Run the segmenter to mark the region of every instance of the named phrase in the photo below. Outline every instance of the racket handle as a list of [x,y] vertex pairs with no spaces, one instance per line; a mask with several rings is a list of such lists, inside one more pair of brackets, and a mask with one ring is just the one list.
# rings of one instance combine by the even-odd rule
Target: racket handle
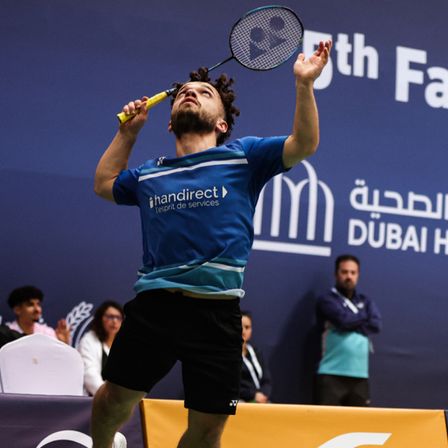
[[[146,110],[150,109],[164,100],[173,93],[176,89],[170,89],[159,93],[149,98],[146,102]],[[117,114],[117,117],[121,125],[122,124],[128,121],[134,117],[138,112],[131,114],[126,114],[123,112]]]

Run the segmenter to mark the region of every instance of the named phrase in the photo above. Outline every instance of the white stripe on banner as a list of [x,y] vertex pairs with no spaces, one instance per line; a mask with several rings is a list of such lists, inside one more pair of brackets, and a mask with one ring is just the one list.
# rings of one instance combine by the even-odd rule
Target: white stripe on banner
[[259,240],[254,240],[253,245],[253,249],[258,250],[263,250],[267,251],[288,253],[301,254],[321,256],[327,256],[327,257],[331,255],[331,248],[323,246],[301,244],[280,242]]
[[141,176],[140,176],[138,180],[139,182],[145,180],[152,178],[164,176],[184,171],[188,171],[193,170],[200,168],[209,166],[228,165],[248,164],[247,159],[228,159],[230,160],[215,161],[211,161],[200,163],[196,165],[190,167],[186,167],[176,168],[171,170],[163,171],[158,172]]

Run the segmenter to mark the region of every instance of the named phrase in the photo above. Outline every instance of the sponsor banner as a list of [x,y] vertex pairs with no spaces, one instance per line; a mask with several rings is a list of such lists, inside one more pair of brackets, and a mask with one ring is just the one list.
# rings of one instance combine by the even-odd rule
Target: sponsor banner
[[[14,394],[0,394],[0,446],[6,448],[91,448],[92,442],[89,432],[92,397],[79,397]],[[136,411],[131,419],[121,431],[125,436],[130,448],[143,448],[143,443],[141,435],[141,425],[138,411]]]
[[[445,414],[444,410],[425,410],[339,407],[319,406],[283,405],[270,404],[264,405],[243,403],[238,405],[237,416],[230,417],[223,436],[222,448],[235,448],[239,447],[252,448],[351,448],[373,446],[383,446],[387,448],[448,448]],[[187,412],[182,401],[157,400],[145,399],[141,404],[145,443],[152,448],[164,448],[168,446],[175,446],[187,426]]]
[[[448,219],[448,193],[444,192],[404,190],[402,186],[391,185],[384,189],[370,187],[365,179],[353,179],[354,186],[346,197],[339,196],[340,205],[335,202],[334,187],[319,179],[315,168],[308,161],[303,161],[299,180],[293,178],[297,173],[279,174],[261,191],[254,218],[254,250],[331,257],[335,218],[344,221],[343,229],[339,229],[339,237],[346,241],[348,246],[356,247],[367,247],[374,250],[406,252],[410,255],[425,253],[435,256],[448,256],[448,230],[446,226]],[[345,216],[337,216],[340,212]]]

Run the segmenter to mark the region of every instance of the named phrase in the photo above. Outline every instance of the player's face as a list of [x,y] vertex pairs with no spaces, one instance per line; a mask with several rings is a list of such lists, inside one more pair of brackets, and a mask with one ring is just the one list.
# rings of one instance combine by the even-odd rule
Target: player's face
[[336,286],[348,290],[354,290],[358,282],[359,274],[359,267],[357,263],[353,261],[349,260],[340,263],[338,269],[336,273]]
[[242,316],[242,337],[244,342],[248,342],[250,340],[252,333],[252,323],[251,319],[247,316]]
[[117,333],[121,326],[122,322],[122,316],[119,310],[113,307],[108,307],[104,313],[102,319],[103,327],[107,335],[113,336]]
[[37,298],[32,298],[14,307],[14,311],[16,315],[19,322],[27,323],[38,322],[41,317],[42,313],[41,301]]
[[217,124],[224,122],[224,108],[218,91],[210,84],[203,82],[190,82],[185,84],[179,89],[172,107],[170,127],[178,138],[187,133],[194,133],[203,134],[212,132],[217,130]]

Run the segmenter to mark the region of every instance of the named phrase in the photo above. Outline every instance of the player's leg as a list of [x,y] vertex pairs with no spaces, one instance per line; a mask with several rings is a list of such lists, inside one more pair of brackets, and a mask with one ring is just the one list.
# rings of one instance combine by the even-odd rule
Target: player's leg
[[211,414],[204,413],[190,409],[188,415],[188,427],[181,439],[177,448],[219,448],[221,438],[228,416],[229,415]]
[[167,317],[167,305],[157,294],[152,295],[140,294],[133,300],[124,306],[125,319],[112,345],[104,371],[106,382],[98,391],[94,399],[92,414],[92,428],[93,448],[110,448],[114,434],[130,417],[135,406],[158,381],[166,375],[175,363],[176,359],[171,350],[171,345],[164,324]]
[[184,297],[182,303],[182,319],[177,326],[181,330],[178,337],[178,345],[181,356],[183,378],[185,394],[185,405],[189,410],[188,428],[177,446],[181,448],[218,448],[228,415],[235,415],[239,394],[239,389],[242,361],[242,340],[241,315],[238,299],[224,300],[192,299]]
[[91,430],[93,442],[93,448],[111,448],[115,433],[131,416],[135,406],[145,396],[146,392],[142,391],[136,391],[125,388],[106,381],[100,388],[95,395],[93,405],[91,423]]

